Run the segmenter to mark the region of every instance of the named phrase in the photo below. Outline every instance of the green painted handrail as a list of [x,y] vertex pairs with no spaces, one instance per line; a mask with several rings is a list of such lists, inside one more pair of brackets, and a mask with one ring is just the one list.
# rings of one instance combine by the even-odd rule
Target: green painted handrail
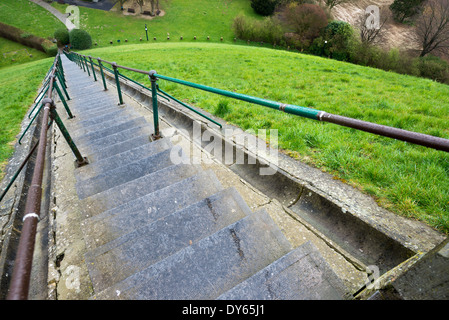
[[289,105],[277,102],[242,94],[228,91],[211,87],[182,80],[157,74],[154,75],[160,79],[161,79],[198,89],[244,101],[260,105],[282,111],[292,114],[316,120],[318,119],[318,116],[321,111],[319,110],[293,105]]

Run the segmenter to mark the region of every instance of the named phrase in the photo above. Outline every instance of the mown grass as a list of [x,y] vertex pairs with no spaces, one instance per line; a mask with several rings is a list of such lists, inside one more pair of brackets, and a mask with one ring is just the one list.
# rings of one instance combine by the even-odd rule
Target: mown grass
[[17,136],[20,131],[20,125],[26,113],[37,94],[38,89],[52,63],[53,58],[47,58],[36,61],[22,64],[15,66],[5,67],[0,69],[0,160],[0,180],[4,175],[4,168],[14,149],[14,145]]
[[[436,136],[449,138],[449,86],[431,81],[317,57],[270,49],[206,43],[191,44],[171,44],[131,45],[120,49],[108,48],[88,50],[89,54],[135,68],[154,70],[161,74],[215,87],[290,104],[305,106],[345,116]],[[227,121],[244,129],[277,129],[279,134],[279,145],[288,154],[321,169],[375,197],[380,205],[404,216],[424,221],[440,231],[449,233],[449,157],[446,153],[334,125],[297,117],[259,106],[237,101],[159,80],[162,89],[182,100],[221,116]],[[142,75],[127,73],[131,77],[149,85],[148,79]]]
[[25,46],[13,41],[0,37],[0,68],[8,66],[21,64],[46,58],[48,58],[48,55],[38,50]]
[[[261,18],[254,13],[249,0],[170,0],[161,2],[161,9],[165,12],[164,16],[156,17],[150,20],[143,18],[139,15],[124,15],[119,11],[104,11],[80,7],[80,27],[89,32],[94,43],[97,42],[98,47],[112,46],[109,42],[113,40],[113,46],[124,45],[127,38],[129,43],[140,43],[140,38],[146,43],[145,23],[147,24],[149,40],[152,44],[156,36],[156,42],[166,42],[193,41],[194,36],[198,37],[196,42],[207,41],[209,35],[211,42],[220,42],[223,36],[223,42],[233,42],[234,35],[231,27],[234,17],[240,14],[257,18]],[[52,6],[65,13],[67,5],[63,5],[53,2]],[[171,36],[167,41],[167,34]],[[182,35],[184,40],[179,40]],[[125,3],[125,8],[129,5]]]
[[16,27],[36,36],[44,38],[53,37],[54,31],[59,28],[65,28],[64,24],[48,11],[40,6],[28,0],[0,0],[0,21],[6,24]]

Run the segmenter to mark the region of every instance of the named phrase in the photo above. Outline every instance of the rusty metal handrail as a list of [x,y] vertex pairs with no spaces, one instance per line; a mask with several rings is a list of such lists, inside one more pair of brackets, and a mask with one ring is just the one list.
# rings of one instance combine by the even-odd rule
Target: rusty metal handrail
[[[13,273],[11,279],[7,300],[24,300],[28,298],[29,289],[37,226],[40,216],[42,196],[42,185],[45,161],[49,123],[49,119],[51,119],[50,123],[55,122],[58,126],[73,152],[76,158],[76,164],[80,166],[88,163],[87,159],[82,157],[79,151],[64,126],[56,111],[55,104],[52,98],[53,89],[56,89],[56,78],[57,76],[63,87],[63,81],[62,74],[58,74],[58,66],[62,67],[59,51],[50,70],[48,84],[47,97],[42,100],[43,110],[43,114],[41,122],[41,130],[39,139],[33,150],[37,147],[37,152],[33,174],[26,201],[23,219],[23,224],[15,260]],[[64,105],[71,119],[72,117],[68,106]],[[58,91],[59,97],[63,96]]]

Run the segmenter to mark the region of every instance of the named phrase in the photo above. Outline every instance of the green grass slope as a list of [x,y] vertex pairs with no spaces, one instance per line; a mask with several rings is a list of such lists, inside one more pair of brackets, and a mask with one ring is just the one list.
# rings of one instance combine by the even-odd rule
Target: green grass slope
[[[130,43],[139,43],[141,38],[146,42],[145,24],[147,24],[149,41],[154,42],[153,37],[157,38],[157,42],[167,42],[167,34],[171,35],[169,41],[181,41],[179,37],[183,36],[183,41],[194,41],[192,37],[197,36],[197,41],[207,41],[208,35],[211,42],[219,42],[222,36],[225,42],[233,42],[234,35],[231,28],[234,17],[240,14],[260,19],[254,12],[250,5],[250,0],[170,0],[168,1],[160,1],[164,15],[150,19],[143,18],[141,14],[131,15],[125,15],[118,11],[105,11],[80,7],[80,27],[91,34],[93,42],[100,46],[110,46],[110,40],[116,46],[125,42],[125,38]],[[67,5],[62,5],[54,2],[52,5],[60,11],[65,12]],[[123,6],[128,8],[128,2]]]
[[7,161],[12,154],[14,149],[14,145],[17,136],[20,132],[20,125],[22,121],[33,102],[37,94],[38,89],[52,63],[54,58],[47,58],[36,61],[13,66],[5,67],[0,69],[0,164],[0,180],[4,175],[4,167]]
[[[220,44],[166,43],[164,44],[130,45],[118,48],[103,48],[85,51],[91,55],[131,67],[149,70],[154,69],[160,74],[219,88],[286,103],[309,107],[345,116],[436,136],[449,138],[449,87],[432,81],[301,54],[270,49]],[[160,87],[177,98],[221,116],[227,121],[244,129],[278,129],[280,147],[292,156],[320,168],[374,196],[379,204],[399,214],[424,221],[443,232],[449,232],[449,157],[446,153],[334,125],[297,117],[266,108],[230,99],[159,80]],[[149,85],[148,78],[128,71],[127,75]]]
[[28,0],[0,0],[0,21],[6,24],[16,27],[36,36],[44,38],[53,37],[54,32],[56,29],[65,27],[63,23],[60,21],[52,14],[40,6]]

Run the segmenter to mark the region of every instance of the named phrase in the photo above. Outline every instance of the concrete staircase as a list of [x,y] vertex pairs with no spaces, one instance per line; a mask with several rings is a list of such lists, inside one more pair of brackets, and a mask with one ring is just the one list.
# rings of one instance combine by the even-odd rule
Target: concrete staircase
[[74,63],[63,57],[63,65],[71,99],[70,106],[76,118],[66,122],[71,135],[83,155],[89,159],[89,165],[75,169],[77,194],[84,207],[83,231],[87,249],[85,257],[94,292],[93,299],[344,299],[346,291],[340,280],[310,242],[294,249],[264,209],[253,213],[234,187],[224,189],[212,171],[203,170],[200,165],[173,164],[169,156],[175,149],[168,138],[150,141],[153,125],[130,108],[117,105],[115,87],[104,92],[100,81],[95,82]]

